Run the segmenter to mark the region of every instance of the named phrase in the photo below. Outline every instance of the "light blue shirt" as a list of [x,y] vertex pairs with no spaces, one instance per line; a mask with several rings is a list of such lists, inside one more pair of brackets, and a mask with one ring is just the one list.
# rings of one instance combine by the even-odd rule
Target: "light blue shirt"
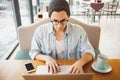
[[[66,34],[64,39],[65,51],[64,51],[66,55],[65,59],[68,60],[76,60],[80,59],[82,55],[86,52],[88,52],[94,57],[95,57],[95,53],[93,48],[88,39],[88,37],[85,31],[80,25],[74,24],[68,22],[66,30]],[[31,49],[29,53],[29,55],[30,55],[32,59],[34,59],[36,55],[42,53],[40,54],[47,55],[48,55],[55,59],[57,59],[56,54],[56,50],[55,46],[56,42],[56,38],[54,34],[53,27],[52,23],[46,23],[48,24],[41,25],[36,29],[34,34],[33,37],[31,45]]]

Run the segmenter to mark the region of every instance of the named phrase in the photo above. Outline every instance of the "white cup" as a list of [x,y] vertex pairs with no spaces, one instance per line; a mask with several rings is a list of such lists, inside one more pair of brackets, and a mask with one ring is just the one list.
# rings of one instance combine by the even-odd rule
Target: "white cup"
[[96,67],[102,70],[106,69],[105,68],[106,63],[107,65],[107,60],[108,60],[107,56],[103,54],[98,54],[97,58],[97,62]]

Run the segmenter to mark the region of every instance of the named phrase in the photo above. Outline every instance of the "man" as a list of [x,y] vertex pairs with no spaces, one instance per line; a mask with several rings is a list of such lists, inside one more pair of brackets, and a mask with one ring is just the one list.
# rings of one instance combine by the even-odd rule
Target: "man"
[[70,23],[69,24],[69,20],[70,14],[69,5],[66,0],[52,0],[49,5],[48,13],[50,18],[51,22],[40,26],[41,27],[38,27],[34,34],[31,47],[30,53],[29,53],[32,59],[41,60],[45,61],[48,68],[48,71],[52,71],[52,73],[56,73],[60,71],[60,69],[59,65],[62,65],[56,61],[57,59],[76,60],[77,60],[71,67],[68,71],[68,73],[83,73],[83,66],[94,58],[95,55],[94,50],[89,41],[86,33],[83,29],[83,28],[78,25]]

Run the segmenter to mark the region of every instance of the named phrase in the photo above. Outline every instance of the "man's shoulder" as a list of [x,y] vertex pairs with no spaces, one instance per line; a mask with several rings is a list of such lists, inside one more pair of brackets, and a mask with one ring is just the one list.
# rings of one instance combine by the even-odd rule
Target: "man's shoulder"
[[47,23],[40,25],[35,29],[38,30],[45,30],[50,28],[51,24],[52,23]]
[[67,24],[70,26],[68,27],[72,29],[70,30],[74,30],[77,31],[75,30],[79,31],[83,31],[84,30],[82,26],[77,24],[71,23]]
[[41,25],[40,25],[36,28],[35,32],[37,33],[41,33],[48,32],[48,29],[49,31],[52,26],[52,24],[50,23],[46,23]]
[[46,29],[51,26],[51,23],[44,23],[46,24],[39,25],[38,29]]

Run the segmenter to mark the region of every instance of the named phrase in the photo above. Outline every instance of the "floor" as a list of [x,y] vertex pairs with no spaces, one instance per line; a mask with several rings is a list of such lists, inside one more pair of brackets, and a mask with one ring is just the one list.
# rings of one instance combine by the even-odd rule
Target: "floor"
[[104,21],[101,25],[101,35],[100,44],[100,48],[101,52],[105,54],[110,58],[120,58],[120,15],[118,19],[117,17],[114,21],[114,18],[108,18],[110,19],[106,22],[108,23],[104,23]]
[[108,16],[102,16],[100,22],[100,24],[98,19],[96,15],[96,21],[94,22],[90,21],[91,19],[88,20],[86,17],[80,18],[82,17],[73,17],[76,18],[86,23],[97,25],[100,25],[101,29],[100,43],[99,48],[101,52],[102,53],[106,55],[107,57],[112,59],[117,58],[117,59],[119,58],[120,60],[120,15],[115,16],[117,17],[111,16],[106,17]]
[[[85,16],[73,16],[73,17],[82,21],[89,24],[100,25],[101,29],[100,43],[99,48],[101,52],[102,53],[106,55],[109,59],[117,59],[119,58],[120,60],[120,15],[117,15],[115,19],[114,16],[107,16],[109,17],[103,16],[101,17],[100,24],[98,19],[96,16],[96,20],[97,21],[93,22]],[[13,59],[18,49],[19,51],[19,46],[16,51],[14,53],[10,59]]]

